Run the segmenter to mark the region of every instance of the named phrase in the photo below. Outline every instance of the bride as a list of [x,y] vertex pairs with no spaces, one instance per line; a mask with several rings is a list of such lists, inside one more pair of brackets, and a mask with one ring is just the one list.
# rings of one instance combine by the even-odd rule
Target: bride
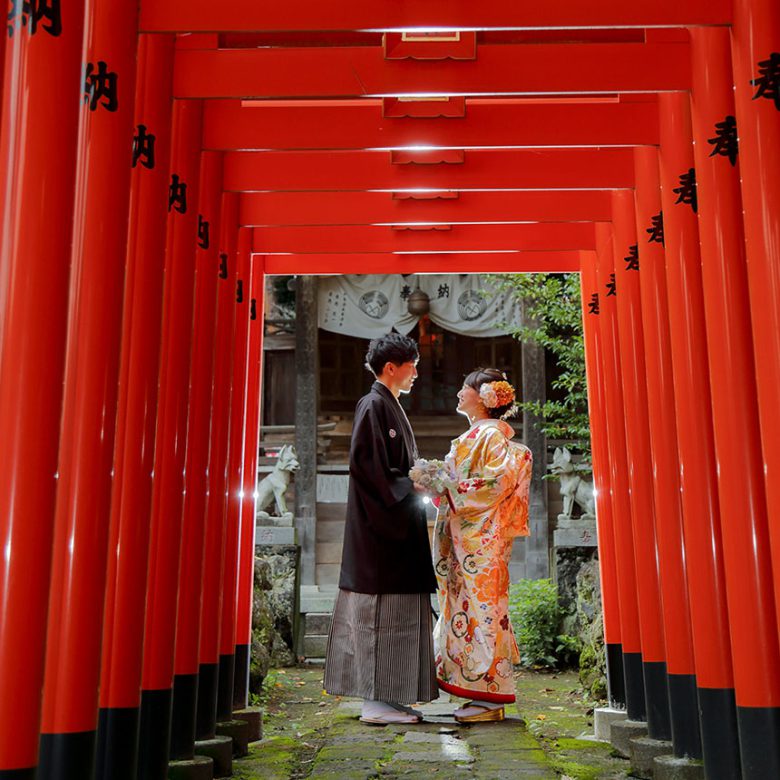
[[504,705],[515,701],[513,666],[520,658],[508,614],[509,564],[514,537],[528,534],[528,494],[532,468],[531,454],[527,447],[511,441],[515,431],[504,419],[515,411],[515,391],[501,371],[490,368],[476,370],[467,376],[458,395],[458,412],[468,417],[470,428],[454,441],[445,461],[458,482],[445,499],[440,501],[435,532],[433,557],[437,577],[440,616],[433,632],[438,686],[450,694],[472,700],[453,714],[462,723],[504,720]]

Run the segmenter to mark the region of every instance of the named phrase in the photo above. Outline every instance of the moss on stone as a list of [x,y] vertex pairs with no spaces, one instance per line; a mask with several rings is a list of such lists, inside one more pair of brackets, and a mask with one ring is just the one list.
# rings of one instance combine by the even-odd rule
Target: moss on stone
[[282,780],[290,777],[297,762],[298,743],[291,738],[273,737],[254,744],[250,748],[249,755],[240,761],[234,762],[234,770],[233,777],[242,780],[256,780],[261,777],[265,780]]
[[603,608],[598,564],[596,560],[591,560],[582,565],[576,577],[576,608],[577,622],[580,627],[579,637],[583,643],[579,661],[580,669],[579,679],[583,687],[594,699],[605,699],[607,694],[606,681],[606,661],[603,630]]
[[472,729],[467,736],[468,745],[478,747],[480,751],[492,749],[501,750],[533,750],[539,748],[539,743],[529,732],[521,728],[503,728],[495,725],[492,730],[474,734]]
[[274,635],[274,618],[268,602],[268,566],[261,559],[256,559],[255,572],[255,585],[253,593],[252,640],[252,648],[250,666],[250,692],[256,695],[260,694],[263,682],[269,671]]
[[610,744],[600,742],[593,740],[588,740],[568,738],[559,738],[556,745],[562,750],[584,750],[589,752],[594,751],[601,751],[608,754],[611,750]]
[[602,773],[601,768],[578,763],[557,757],[554,757],[551,763],[556,771],[575,780],[598,780]]
[[382,746],[375,743],[366,742],[360,743],[351,742],[347,743],[330,745],[322,748],[319,752],[317,758],[318,761],[329,761],[336,760],[340,761],[359,760],[379,760],[385,757],[387,750]]
[[[628,762],[610,757],[608,746],[577,737],[589,731],[593,703],[579,690],[576,672],[541,673],[521,672],[517,680],[518,703],[507,707],[508,718],[502,723],[475,724],[462,728],[438,716],[413,728],[398,725],[376,730],[358,721],[359,703],[323,694],[321,668],[272,669],[263,685],[264,726],[267,739],[253,746],[249,757],[234,761],[235,776],[241,780],[290,780],[297,777],[312,780],[368,780],[428,777],[442,780],[508,780],[524,777],[552,780],[558,773],[577,780],[620,777],[628,768]],[[453,734],[467,743],[475,762],[466,765],[456,760],[434,763],[421,757],[431,746],[405,738],[407,733]]]
[[580,655],[580,662],[579,679],[584,688],[593,698],[602,699],[607,696],[606,679],[603,672],[604,662],[604,645],[586,644]]

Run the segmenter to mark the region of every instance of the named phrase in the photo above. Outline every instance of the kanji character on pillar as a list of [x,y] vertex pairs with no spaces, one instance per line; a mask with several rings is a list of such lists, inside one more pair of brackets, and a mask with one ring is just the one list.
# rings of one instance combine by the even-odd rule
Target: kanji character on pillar
[[588,303],[588,313],[597,315],[600,313],[599,302],[599,293],[592,293],[590,300]]
[[758,87],[752,99],[763,98],[773,100],[777,110],[780,110],[780,52],[772,52],[767,60],[760,61],[758,64],[759,77],[751,81],[751,85]]
[[155,151],[156,135],[148,133],[145,125],[139,123],[133,141],[133,146],[132,167],[136,167],[139,163],[148,169],[153,169],[155,166]]
[[198,216],[198,246],[202,249],[206,250],[209,249],[210,243],[210,223],[202,218],[203,217],[200,213]]
[[662,211],[651,218],[651,227],[645,230],[649,235],[648,244],[653,242],[665,245],[664,234],[663,213]]
[[614,273],[610,274],[608,283],[606,285],[607,292],[605,297],[616,296],[616,278]]
[[639,260],[638,245],[635,244],[629,247],[629,254],[623,259],[626,263],[626,270],[632,270],[639,271]]
[[183,214],[187,212],[187,183],[181,182],[178,174],[172,174],[171,181],[169,188],[169,194],[168,209],[169,213],[173,209]]
[[694,168],[690,168],[687,172],[680,175],[679,180],[680,186],[672,190],[679,196],[674,204],[688,204],[696,214],[698,206],[696,177]]
[[62,32],[61,5],[61,0],[10,0],[10,7],[7,17],[8,22],[7,27],[8,36],[12,37],[17,29],[29,26],[30,35],[34,35],[38,30],[39,24],[45,32],[55,37],[60,36]]
[[714,147],[709,156],[712,157],[717,155],[729,157],[728,158],[732,166],[736,165],[738,150],[738,139],[736,122],[736,118],[731,115],[727,115],[723,121],[715,124],[716,133],[715,137],[708,139],[708,143]]
[[94,63],[87,63],[84,86],[84,100],[88,105],[90,111],[95,111],[101,104],[107,111],[115,112],[118,108],[117,82],[118,76],[116,72],[108,71],[106,62],[98,61],[96,70]]

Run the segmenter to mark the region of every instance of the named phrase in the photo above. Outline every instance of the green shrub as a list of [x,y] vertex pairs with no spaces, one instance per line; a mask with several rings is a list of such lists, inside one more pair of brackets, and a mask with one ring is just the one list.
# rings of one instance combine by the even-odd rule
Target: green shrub
[[566,634],[561,634],[556,637],[555,658],[559,667],[571,667],[578,668],[580,661],[580,657],[583,647],[582,641],[579,637]]
[[558,592],[554,583],[549,579],[529,580],[525,579],[510,585],[510,615],[520,650],[522,666],[544,665],[551,666],[556,665],[555,651],[559,625],[562,613],[558,601]]
[[510,585],[510,616],[518,643],[521,656],[521,664],[526,667],[539,666],[559,667],[572,665],[576,666],[581,647],[580,638],[558,633],[563,612],[558,600],[558,591],[556,585],[549,579],[529,580],[525,579]]

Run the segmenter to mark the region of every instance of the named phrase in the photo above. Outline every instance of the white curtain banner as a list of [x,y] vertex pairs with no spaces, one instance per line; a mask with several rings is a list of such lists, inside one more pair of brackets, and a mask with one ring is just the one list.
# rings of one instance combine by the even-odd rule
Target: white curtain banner
[[430,320],[446,330],[474,337],[491,337],[506,334],[509,326],[520,324],[520,302],[507,293],[496,295],[490,283],[479,275],[471,274],[451,275],[357,275],[321,277],[319,287],[319,326],[325,330],[362,338],[374,338],[388,332],[393,328],[404,335],[412,330],[419,318],[408,313],[408,298],[418,287],[430,297]]
[[414,328],[418,318],[409,314],[403,290],[406,283],[401,275],[345,275],[321,277],[319,284],[318,316],[319,326],[325,330],[362,338],[372,339],[387,333],[393,328],[405,335]]

